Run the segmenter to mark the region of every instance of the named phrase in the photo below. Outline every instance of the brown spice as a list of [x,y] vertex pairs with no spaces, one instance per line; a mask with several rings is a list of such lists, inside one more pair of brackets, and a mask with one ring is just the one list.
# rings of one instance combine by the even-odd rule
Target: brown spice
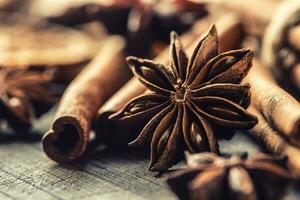
[[246,49],[236,50],[225,52],[218,55],[218,40],[215,26],[212,26],[209,32],[195,47],[191,57],[188,59],[176,33],[172,32],[170,36],[171,40],[170,49],[170,63],[168,67],[150,60],[133,57],[128,57],[127,60],[133,72],[139,79],[151,92],[142,95],[133,99],[122,109],[110,117],[113,120],[120,121],[124,121],[128,123],[139,123],[142,119],[148,121],[139,135],[130,145],[145,147],[151,146],[151,155],[150,170],[155,171],[162,171],[167,169],[177,162],[182,154],[184,149],[188,149],[191,152],[209,151],[219,153],[218,144],[213,129],[215,125],[237,129],[248,129],[253,127],[257,122],[256,117],[247,113],[245,109],[249,104],[249,84],[241,85],[240,83],[247,74],[252,65],[252,52]]
[[24,68],[2,68],[0,71],[0,117],[6,120],[13,129],[21,130],[17,132],[26,132],[32,125],[36,118],[49,109],[58,99],[55,92],[52,84],[53,82],[53,76],[50,70],[31,70]]
[[[146,91],[146,87],[142,84],[139,82],[138,78],[134,77],[127,83],[117,92],[104,104],[98,112],[98,116],[103,114],[106,113],[114,112],[120,109],[131,99],[145,92]],[[209,26],[210,22],[211,24],[212,19],[208,18],[205,19],[197,21],[193,27],[193,29],[187,33],[181,36],[181,37],[184,47],[188,47],[198,35],[203,33]],[[153,60],[163,63],[167,63],[169,50],[170,49],[166,48]]]
[[256,109],[263,114],[268,123],[287,137],[293,144],[300,145],[300,103],[289,94],[277,85],[271,74],[261,62],[254,58],[253,67],[246,78],[245,77],[245,82],[248,82],[252,85],[251,90],[251,102]]
[[[220,40],[219,52],[224,52],[238,47],[241,43],[243,37],[243,33],[240,21],[236,15],[231,14],[227,14],[220,19],[216,21],[216,25],[219,31],[219,42]],[[102,116],[111,113],[115,112],[122,108],[129,100],[145,92],[147,88],[142,84],[139,81],[136,77],[134,77],[126,84],[105,103],[98,112],[98,118],[102,120]],[[191,31],[181,36],[181,38],[184,48],[187,48],[187,54],[190,55],[193,49],[197,42],[193,42],[199,40],[195,38],[203,37],[203,33],[208,29],[210,25],[214,21],[210,18],[205,18],[207,19],[200,20],[194,25]],[[168,53],[169,49],[165,49],[158,57],[153,60],[158,61],[161,63],[167,63]]]
[[198,153],[200,154],[188,155],[187,158],[187,167],[172,174],[167,180],[167,182],[172,190],[180,199],[191,200],[199,200],[226,199],[237,200],[246,199],[250,200],[265,199],[280,199],[283,195],[287,186],[291,181],[292,177],[284,165],[284,160],[262,154],[253,157],[248,159],[246,157],[234,155],[229,158],[223,157],[219,157],[212,153]]
[[42,141],[44,150],[50,158],[58,162],[68,162],[77,158],[83,154],[89,141],[89,135],[91,122],[97,111],[102,104],[129,79],[129,71],[124,67],[124,56],[121,49],[124,47],[124,42],[121,38],[115,37],[107,39],[98,56],[75,78],[67,89],[61,101],[51,130],[45,134]]
[[[127,143],[135,139],[139,132],[145,124],[145,120],[138,123],[121,123],[108,119],[111,114],[119,110],[131,99],[145,92],[146,88],[136,77],[134,77],[104,104],[98,112],[97,121],[96,119],[95,127],[97,139],[95,143],[104,142],[113,145],[127,145]],[[237,48],[241,43],[243,36],[243,32],[241,23],[238,17],[233,14],[227,14],[216,21],[216,25],[219,29],[219,51],[222,52]],[[182,36],[182,40],[184,41],[183,46],[187,46],[187,55],[190,55],[196,45],[199,39],[203,38],[203,34],[210,26],[213,20],[209,18],[207,18],[196,23],[191,31]],[[161,63],[166,63],[168,51],[166,48],[155,60]],[[189,43],[191,45],[184,45]],[[120,134],[125,132],[127,134]]]
[[257,116],[258,118],[258,124],[249,131],[249,133],[253,136],[269,151],[275,154],[281,155],[286,157],[288,165],[295,175],[298,176],[300,175],[300,149],[288,143],[284,137],[278,132],[274,130],[257,109],[251,105],[248,109],[249,112]]

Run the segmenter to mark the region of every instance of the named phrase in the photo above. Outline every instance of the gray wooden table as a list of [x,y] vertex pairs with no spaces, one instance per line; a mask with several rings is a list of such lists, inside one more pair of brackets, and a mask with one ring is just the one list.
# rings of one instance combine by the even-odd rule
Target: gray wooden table
[[[95,200],[112,199],[117,200],[156,199],[154,200],[177,199],[168,189],[164,182],[164,177],[157,176],[157,173],[148,172],[148,155],[130,149],[110,149],[99,147],[96,151],[91,153],[77,162],[71,165],[59,165],[48,159],[42,150],[40,140],[42,133],[47,130],[52,120],[53,114],[50,113],[41,119],[35,128],[36,134],[28,138],[23,138],[15,137],[15,134],[0,134],[0,199],[45,200]],[[241,134],[237,134],[229,141],[221,141],[220,146],[222,152],[241,152],[246,150],[251,154],[255,154],[259,151],[256,145],[248,138]]]

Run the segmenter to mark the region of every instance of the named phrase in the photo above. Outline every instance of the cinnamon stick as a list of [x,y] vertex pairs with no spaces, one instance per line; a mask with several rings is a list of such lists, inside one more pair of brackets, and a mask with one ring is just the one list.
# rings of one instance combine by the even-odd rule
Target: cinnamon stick
[[252,68],[247,76],[243,81],[251,84],[251,103],[258,111],[262,113],[268,123],[272,126],[278,130],[284,135],[289,138],[290,142],[297,145],[300,145],[300,106],[299,102],[295,99],[288,93],[279,86],[277,84],[271,74],[267,69],[261,62],[254,58]]
[[[111,120],[108,119],[111,114],[117,111],[123,107],[128,101],[137,96],[145,92],[147,92],[145,86],[141,84],[137,78],[132,78],[129,82],[120,89],[112,98],[107,101],[103,107],[99,110],[95,126],[96,132],[101,141],[105,141],[109,143],[119,143],[123,144],[126,143],[135,137],[134,133],[138,131],[139,126],[137,123],[134,127],[124,124],[116,124]],[[238,47],[241,43],[243,36],[243,32],[242,27],[240,21],[237,16],[232,14],[228,14],[216,22],[216,25],[218,29],[219,40],[221,45],[218,50],[222,52],[230,50]],[[205,31],[208,29],[211,24],[211,21],[208,23],[205,21],[199,23],[198,27],[202,24],[202,29],[198,28],[194,28],[195,33],[189,33],[186,35],[182,36],[182,41],[184,46],[187,50],[188,56],[194,48],[194,47],[203,36]],[[163,63],[168,61],[168,50],[164,50],[155,60]],[[113,135],[121,130],[119,129],[125,130],[130,133],[127,138],[123,134],[121,138]]]
[[69,162],[76,159],[83,154],[89,141],[90,135],[89,135],[91,123],[92,120],[100,106],[129,79],[129,70],[124,67],[124,57],[123,53],[124,41],[121,37],[111,36],[105,43],[97,56],[71,83],[64,94],[60,102],[52,128],[45,134],[42,140],[44,150],[48,157],[60,163]]
[[300,149],[294,146],[287,142],[285,138],[278,133],[278,132],[274,130],[257,109],[251,105],[248,109],[248,111],[252,114],[256,115],[258,119],[258,124],[248,132],[259,141],[260,141],[263,146],[269,151],[275,154],[286,156],[287,160],[289,166],[295,174],[295,175],[299,176],[300,174]]

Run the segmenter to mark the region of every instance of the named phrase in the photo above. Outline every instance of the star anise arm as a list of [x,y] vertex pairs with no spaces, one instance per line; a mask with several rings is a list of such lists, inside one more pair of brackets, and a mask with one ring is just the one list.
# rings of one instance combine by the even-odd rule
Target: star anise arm
[[190,167],[199,167],[204,169],[205,168],[214,162],[218,157],[218,155],[214,153],[210,152],[206,152],[194,154],[191,154],[187,152],[185,153],[187,164]]
[[205,37],[199,42],[194,50],[192,55],[189,61],[187,69],[187,73],[186,77],[187,77],[186,81],[183,85],[189,85],[193,82],[195,78],[209,60],[217,56],[218,52],[218,44],[217,31],[215,25],[213,25],[210,30],[207,36]]
[[237,167],[232,167],[229,169],[227,181],[228,182],[229,196],[228,198],[232,197],[236,197],[236,199],[238,199],[257,200],[257,198],[255,188],[251,178],[247,171],[242,167],[240,166],[235,166]]
[[109,118],[109,119],[114,120],[120,120],[130,122],[134,121],[138,118],[148,118],[148,116],[153,116],[155,115],[169,104],[169,98],[168,98],[164,96],[153,93],[151,93],[147,94],[141,95],[133,99],[124,106],[121,110],[116,113],[112,114]]
[[189,151],[195,153],[195,152],[199,152],[207,150],[209,150],[208,143],[205,131],[201,125],[199,127],[198,121],[194,118],[196,118],[193,113],[193,112],[188,109],[186,104],[184,107],[183,118],[183,134],[185,142]]
[[7,121],[13,128],[24,131],[31,127],[31,126],[33,122],[36,118],[33,107],[28,100],[29,99],[21,98],[10,100],[5,96],[1,96],[0,99],[0,111],[1,109],[0,118],[6,119]]
[[183,125],[183,133],[184,139],[189,151],[192,152],[210,151],[217,153],[218,153],[218,146],[217,141],[214,135],[213,131],[211,127],[207,122],[207,121],[196,114],[186,105],[184,108]]
[[214,77],[225,71],[238,61],[236,59],[235,57],[231,55],[226,55],[225,53],[224,57],[222,57],[214,63],[205,78],[208,80],[209,80]]
[[175,32],[171,32],[170,37],[170,49],[171,67],[173,72],[178,81],[179,78],[182,83],[185,80],[186,76],[186,68],[188,63],[188,59],[184,51],[180,40]]
[[245,56],[236,63],[231,66],[230,68],[218,75],[211,79],[210,80],[211,83],[235,83],[239,84],[244,78],[248,73],[252,65],[253,52],[250,50],[244,50],[248,53]]
[[165,116],[160,122],[157,126],[153,135],[153,138],[151,144],[151,154],[150,158],[151,162],[150,163],[150,167],[157,163],[160,157],[163,153],[166,147],[169,138],[172,132],[175,127],[174,125],[177,119],[177,117],[179,109],[177,104],[175,104],[175,105],[171,111],[165,115]]
[[247,169],[251,170],[264,171],[267,173],[273,174],[280,177],[289,179],[291,178],[291,174],[286,170],[279,166],[275,164],[267,162],[256,162],[246,161],[245,164],[247,168]]
[[197,75],[191,85],[192,88],[197,88],[205,82],[216,83],[234,83],[236,84],[241,82],[243,78],[247,75],[252,65],[253,52],[248,49],[240,49],[226,52],[218,55],[207,62],[206,64]]
[[[234,102],[238,104],[242,104],[244,105],[243,102],[247,101],[248,103],[248,98],[250,97],[249,92],[250,94],[250,84],[238,84],[222,83],[218,83],[216,84],[209,84],[207,85],[191,91],[191,93],[194,97],[209,96],[215,96],[225,98]],[[247,107],[246,105],[242,107]]]
[[259,162],[276,163],[277,165],[282,167],[285,168],[286,166],[286,157],[282,156],[272,156],[267,154],[261,153],[258,154],[254,157],[253,157],[245,162],[247,163],[247,164]]
[[175,172],[168,176],[167,181],[168,185],[169,185],[171,190],[180,198],[178,199],[189,199],[189,187],[188,189],[189,184],[201,171],[201,169],[197,168],[188,168],[184,169],[176,171]]
[[52,88],[51,89],[50,84],[53,79],[52,73],[46,72],[40,72],[28,71],[24,70],[12,70],[7,73],[7,78],[5,83],[6,87],[6,93],[10,96],[19,97],[17,98],[22,98],[26,97],[30,100],[34,100],[45,103],[50,104],[54,103],[59,99],[55,95]]
[[190,193],[190,199],[197,200],[197,199],[206,200],[212,200],[222,199],[224,194],[223,194],[222,190],[226,185],[226,177],[227,175],[226,168],[218,167],[213,167],[205,170],[198,175],[195,179],[191,181],[189,185]]
[[175,90],[172,84],[172,78],[170,74],[164,66],[156,63],[150,60],[138,58],[132,56],[128,56],[130,57],[127,57],[127,61],[132,71],[147,88],[162,95],[168,96],[171,92]]
[[[30,70],[26,68],[18,69],[20,68],[8,68],[10,69],[3,68],[0,73],[1,92],[0,96],[1,100],[1,105],[2,118],[5,118],[12,128],[17,129],[26,129],[30,128],[35,119],[41,114],[45,112],[52,105],[58,100],[57,94],[55,92],[52,86],[53,75],[47,71],[40,71]],[[44,107],[41,109],[39,108]]]
[[[157,127],[158,134],[154,133],[155,134],[152,141],[151,146],[151,159],[149,168],[153,171],[163,171],[167,169],[178,162],[181,157],[183,152],[182,150],[183,146],[182,127],[182,122],[183,108],[181,104],[177,104],[177,112],[173,111],[169,116],[165,116],[171,118],[167,121],[162,120],[160,124],[163,124],[161,128],[166,131],[162,131],[159,136],[160,131]],[[171,119],[175,113],[175,120],[171,123]]]
[[214,153],[219,154],[219,147],[218,142],[213,131],[212,127],[208,121],[203,117],[196,112],[198,111],[194,111],[196,110],[192,108],[191,104],[188,104],[189,108],[193,111],[196,117],[197,117],[198,123],[201,123],[202,126],[207,138],[208,143],[209,151]]
[[131,146],[146,146],[152,139],[152,137],[157,126],[160,122],[174,107],[175,106],[174,103],[168,102],[167,103],[157,114],[153,116],[149,122],[148,122],[139,135],[135,140],[128,144]]
[[277,165],[276,163],[272,163],[266,162],[267,163],[257,162],[249,163],[246,160],[245,167],[255,183],[256,193],[259,195],[260,199],[271,199],[273,200],[282,199],[282,195],[286,193],[286,189],[290,184],[292,180],[292,176],[289,173],[286,168],[282,168]]
[[247,112],[244,108],[237,104],[231,101],[224,98],[217,97],[211,96],[206,96],[204,97],[194,97],[191,102],[192,106],[195,110],[200,115],[210,120],[214,123],[223,126],[227,127],[242,128],[252,128],[258,121],[257,117]]

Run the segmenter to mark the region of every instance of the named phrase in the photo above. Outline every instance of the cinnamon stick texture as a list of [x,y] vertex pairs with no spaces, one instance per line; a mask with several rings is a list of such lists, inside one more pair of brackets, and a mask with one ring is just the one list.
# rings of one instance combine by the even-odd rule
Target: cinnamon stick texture
[[273,78],[270,71],[268,71],[266,67],[262,65],[262,63],[256,59],[254,59],[252,68],[244,80],[246,82],[251,84],[251,103],[258,111],[262,113],[268,123],[277,130],[284,135],[289,138],[290,142],[296,145],[300,146],[300,104],[291,95],[281,88],[277,84]]
[[[142,122],[138,124],[136,123],[134,126],[125,124],[115,124],[113,120],[109,120],[109,116],[123,107],[128,101],[137,96],[140,95],[146,91],[147,92],[145,87],[141,84],[137,78],[132,78],[129,82],[120,89],[112,98],[108,100],[105,104],[98,112],[97,119],[95,125],[95,129],[98,137],[102,141],[106,140],[106,142],[110,143],[125,144],[136,137],[136,135],[134,135],[140,127],[144,127],[143,126]],[[237,16],[232,14],[229,14],[216,21],[216,24],[218,31],[220,47],[219,52],[222,52],[237,48],[241,43],[243,36],[243,31],[241,23]],[[205,31],[210,27],[213,22],[212,20],[207,21],[202,21],[195,25],[193,30],[185,35],[181,37],[184,46],[189,56],[194,48],[194,47],[203,36]],[[154,61],[164,63],[168,62],[168,49],[160,54]],[[129,132],[128,138],[123,134],[122,137],[115,136],[114,133],[120,132],[120,128],[122,133],[126,130],[126,132]]]
[[289,166],[296,176],[300,177],[300,149],[294,146],[287,142],[285,138],[272,128],[262,115],[254,106],[250,105],[251,106],[247,110],[252,114],[256,115],[258,119],[258,124],[248,132],[254,137],[269,151],[275,154],[282,155],[286,157],[287,158],[287,162]]
[[89,141],[90,135],[89,135],[92,119],[101,105],[129,79],[130,74],[129,70],[125,67],[123,49],[125,45],[123,39],[119,37],[113,36],[107,39],[98,55],[94,59],[71,83],[64,94],[58,108],[54,122],[51,129],[45,134],[42,140],[44,150],[48,157],[60,163],[69,162],[77,158],[83,154]]

